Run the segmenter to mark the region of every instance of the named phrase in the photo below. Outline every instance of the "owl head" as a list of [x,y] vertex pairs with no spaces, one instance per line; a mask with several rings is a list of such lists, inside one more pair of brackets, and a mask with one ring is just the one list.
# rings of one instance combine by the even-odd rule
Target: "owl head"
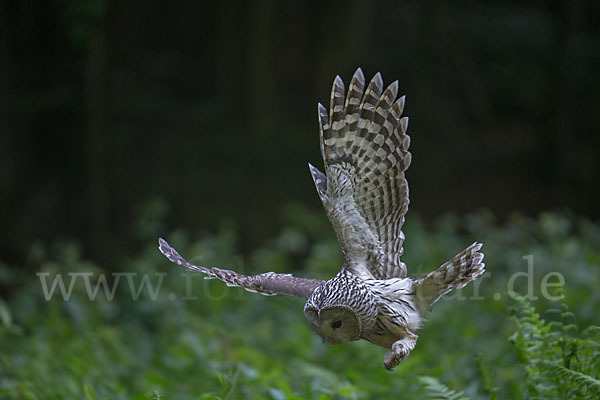
[[326,306],[320,309],[313,307],[305,307],[304,312],[305,316],[317,334],[319,334],[328,344],[340,344],[360,339],[362,330],[362,324],[356,312],[348,306],[342,305],[334,305],[332,306]]
[[375,321],[377,314],[376,303],[370,290],[363,280],[343,269],[342,271],[331,279],[315,289],[304,307],[304,313],[306,318],[316,332],[329,344],[340,344],[361,339],[363,326],[371,326]]

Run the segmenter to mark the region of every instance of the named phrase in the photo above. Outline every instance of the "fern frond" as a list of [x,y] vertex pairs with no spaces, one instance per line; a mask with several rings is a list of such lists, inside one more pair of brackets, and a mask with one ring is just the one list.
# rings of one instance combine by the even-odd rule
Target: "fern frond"
[[523,299],[519,299],[514,316],[517,327],[515,334],[511,337],[527,375],[527,383],[530,399],[600,399],[600,381],[597,376],[600,369],[600,350],[598,345],[600,337],[600,328],[592,327],[585,329],[581,335],[577,335],[578,331],[574,314],[570,312],[567,304],[563,302],[559,303],[546,313],[557,320],[546,321],[539,316],[532,305]]
[[488,366],[482,354],[480,352],[477,358],[477,364],[483,380],[484,386],[486,390],[490,395],[490,400],[497,400],[498,394],[498,388],[496,385],[496,375]]
[[457,392],[449,388],[437,379],[432,377],[425,376],[423,377],[419,377],[419,379],[424,388],[425,392],[426,398],[432,400],[469,400],[468,396],[465,396],[463,392]]
[[547,368],[560,377],[570,382],[573,386],[577,388],[581,394],[591,397],[585,397],[591,399],[597,399],[600,394],[600,380],[586,374],[569,369],[562,366],[549,363],[544,363]]

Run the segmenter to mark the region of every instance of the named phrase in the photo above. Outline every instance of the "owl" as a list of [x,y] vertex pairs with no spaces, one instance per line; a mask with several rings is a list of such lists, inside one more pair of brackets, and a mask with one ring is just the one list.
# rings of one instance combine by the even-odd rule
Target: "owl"
[[284,294],[305,299],[304,314],[314,331],[330,344],[341,344],[362,339],[390,350],[384,355],[383,367],[389,371],[403,361],[415,347],[417,339],[416,331],[421,327],[425,315],[439,298],[453,289],[461,288],[485,272],[480,243],[475,242],[450,260],[420,279],[409,279],[406,266],[401,260],[405,238],[402,229],[409,202],[409,193],[405,172],[411,163],[410,138],[407,134],[408,118],[402,116],[405,100],[404,96],[397,99],[398,83],[394,82],[384,90],[381,74],[377,73],[366,86],[363,72],[359,67],[352,77],[347,92],[340,77],[335,78],[331,93],[329,111],[321,104],[317,104],[321,152],[325,174],[312,165],[308,165],[316,190],[335,232],[343,254],[344,262],[339,273],[327,281],[302,278],[271,272],[248,276],[230,270],[191,265],[163,239],[159,239],[159,250],[171,261],[192,270],[206,274],[207,279],[214,278],[222,280],[229,286],[237,286],[266,295]]

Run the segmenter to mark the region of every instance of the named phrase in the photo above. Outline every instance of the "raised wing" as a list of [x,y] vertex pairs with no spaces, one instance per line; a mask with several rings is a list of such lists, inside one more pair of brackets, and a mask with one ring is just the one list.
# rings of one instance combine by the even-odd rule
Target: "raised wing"
[[290,274],[281,274],[270,272],[257,275],[242,275],[230,270],[215,268],[209,268],[193,265],[185,259],[172,247],[164,239],[159,238],[159,249],[170,261],[183,266],[191,270],[200,272],[207,275],[204,279],[211,279],[215,278],[224,282],[229,286],[233,286],[242,287],[248,291],[259,293],[265,295],[273,295],[280,294],[298,297],[308,299],[314,290],[325,281],[295,277]]
[[310,165],[311,174],[328,216],[333,226],[345,257],[345,267],[354,273],[365,278],[385,279],[406,276],[406,266],[400,260],[403,250],[404,235],[401,230],[409,203],[408,186],[404,173],[411,161],[411,154],[407,151],[411,140],[406,133],[408,117],[401,118],[404,105],[404,95],[396,100],[398,85],[395,81],[384,91],[381,75],[377,73],[365,90],[365,80],[360,67],[354,74],[346,96],[343,81],[337,76],[332,87],[329,115],[323,105],[318,105],[321,151],[325,166],[325,175]]

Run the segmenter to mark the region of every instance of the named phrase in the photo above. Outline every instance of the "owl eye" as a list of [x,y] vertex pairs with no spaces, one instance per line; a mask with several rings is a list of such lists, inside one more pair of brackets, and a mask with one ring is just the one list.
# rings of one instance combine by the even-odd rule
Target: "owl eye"
[[335,329],[340,328],[342,324],[342,321],[339,321],[339,320],[332,323],[332,328]]

